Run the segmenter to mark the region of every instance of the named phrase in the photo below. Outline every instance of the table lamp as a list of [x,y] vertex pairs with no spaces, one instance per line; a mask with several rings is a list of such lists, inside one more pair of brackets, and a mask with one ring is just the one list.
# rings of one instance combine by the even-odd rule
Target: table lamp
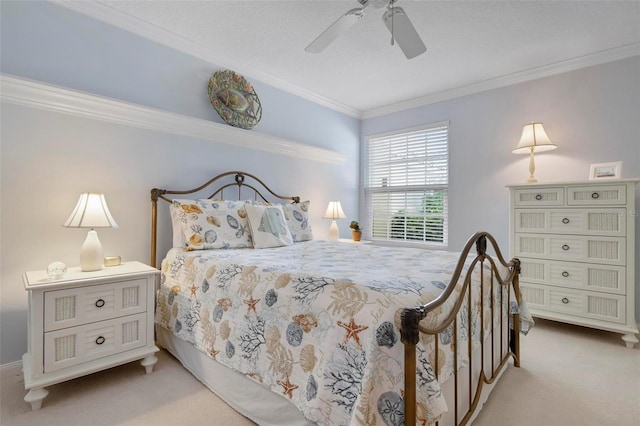
[[557,146],[554,142],[550,140],[543,127],[543,123],[539,122],[532,122],[523,127],[520,141],[517,147],[512,152],[516,154],[530,154],[529,168],[530,176],[527,182],[532,183],[538,182],[534,175],[535,168],[534,157],[534,152],[540,152],[552,150],[557,148]]
[[322,218],[329,219],[333,219],[329,231],[328,240],[338,240],[339,236],[339,231],[336,219],[345,219],[346,217],[342,209],[341,205],[339,201],[330,201],[327,209]]
[[63,226],[73,228],[91,228],[88,232],[87,237],[82,246],[80,256],[80,263],[81,271],[94,271],[102,269],[103,261],[102,246],[94,229],[99,227],[116,228],[118,227],[108,208],[104,195],[96,193],[82,193],[75,208]]

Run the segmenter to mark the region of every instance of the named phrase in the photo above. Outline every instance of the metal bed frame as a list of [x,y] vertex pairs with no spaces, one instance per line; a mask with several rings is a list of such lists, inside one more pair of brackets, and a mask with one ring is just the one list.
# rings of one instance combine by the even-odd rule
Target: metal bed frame
[[[438,354],[439,334],[449,327],[453,327],[453,339],[457,343],[457,336],[463,326],[457,315],[465,304],[468,313],[472,312],[472,295],[479,290],[480,304],[480,324],[484,324],[485,315],[491,315],[491,336],[485,336],[485,327],[481,325],[480,350],[474,349],[470,338],[467,349],[468,367],[465,373],[460,374],[457,344],[454,352],[454,425],[466,425],[476,416],[481,404],[485,385],[492,385],[512,358],[515,367],[520,367],[520,314],[513,313],[513,319],[509,322],[511,294],[515,295],[517,302],[521,302],[519,284],[520,263],[518,259],[505,260],[494,238],[488,232],[478,232],[469,239],[461,253],[458,263],[448,285],[439,297],[427,304],[401,309],[395,313],[395,321],[401,333],[401,340],[404,346],[404,421],[406,425],[424,424],[426,419],[418,418],[416,395],[416,346],[420,339],[434,338],[435,350]],[[157,267],[157,204],[159,199],[172,203],[171,195],[182,195],[195,194],[216,183],[220,186],[207,198],[212,199],[217,196],[224,197],[224,189],[236,187],[239,200],[244,187],[252,190],[255,199],[268,200],[252,183],[245,182],[246,178],[252,179],[275,198],[300,203],[300,197],[278,195],[254,175],[240,171],[231,171],[220,174],[194,189],[182,191],[153,188],[151,192],[152,209],[151,252],[151,266]],[[434,327],[427,327],[423,321],[430,313],[444,305],[458,286],[462,286],[453,308],[444,322]],[[480,288],[474,288],[471,277],[475,268],[480,268]],[[459,400],[459,389],[464,385],[469,389],[466,402]],[[465,260],[475,247],[476,256],[465,269]],[[502,277],[498,269],[498,263],[508,269],[507,276]],[[479,356],[480,371],[474,371],[475,356]],[[495,312],[499,309],[500,316],[499,324],[494,325]],[[491,300],[483,300],[487,284]],[[433,367],[437,377],[438,367],[438,356]],[[469,336],[473,320],[469,319],[467,323]],[[495,256],[487,252],[489,242]],[[496,299],[495,292],[498,288],[502,296]],[[228,177],[234,175],[233,182],[228,182]]]

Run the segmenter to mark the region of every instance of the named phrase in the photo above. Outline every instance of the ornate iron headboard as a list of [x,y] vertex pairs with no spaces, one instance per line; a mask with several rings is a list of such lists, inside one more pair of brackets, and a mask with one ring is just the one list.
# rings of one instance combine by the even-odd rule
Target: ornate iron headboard
[[[293,203],[300,203],[300,197],[296,196],[283,196],[276,193],[272,190],[261,180],[252,174],[240,171],[229,171],[216,176],[205,183],[193,189],[180,191],[155,188],[151,189],[152,214],[151,251],[151,266],[156,267],[157,245],[157,203],[160,198],[168,203],[172,203],[172,198],[167,197],[167,195],[184,195],[196,193],[201,191],[217,182],[221,184],[209,197],[199,197],[211,199],[217,196],[223,197],[225,189],[232,187],[237,187],[238,191],[237,199],[240,199],[243,188],[247,188],[253,191],[255,200],[259,198],[264,201],[268,201],[261,191],[254,186],[255,185],[245,181],[246,178],[250,178],[261,186],[265,190],[274,197],[283,200],[289,200]],[[230,175],[234,175],[234,181],[223,184],[219,181]]]

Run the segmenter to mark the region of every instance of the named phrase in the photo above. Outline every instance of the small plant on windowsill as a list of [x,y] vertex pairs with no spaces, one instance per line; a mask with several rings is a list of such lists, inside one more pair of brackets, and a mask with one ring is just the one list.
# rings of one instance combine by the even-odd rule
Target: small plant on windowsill
[[350,227],[352,230],[352,236],[354,241],[359,241],[361,240],[362,232],[357,221],[353,221],[350,223]]

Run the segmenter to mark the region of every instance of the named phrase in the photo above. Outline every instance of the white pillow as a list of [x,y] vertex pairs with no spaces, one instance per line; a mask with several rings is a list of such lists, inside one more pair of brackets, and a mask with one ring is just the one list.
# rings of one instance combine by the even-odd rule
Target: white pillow
[[260,248],[279,247],[293,244],[293,239],[285,219],[282,206],[278,205],[245,205],[244,207],[247,213],[253,239],[253,245],[256,249]]
[[186,247],[186,241],[183,229],[182,222],[184,216],[184,212],[180,209],[180,205],[178,202],[177,204],[171,203],[169,208],[172,226],[173,238],[173,247],[177,247],[182,248]]
[[251,201],[225,201],[204,199],[194,200],[185,200],[175,199],[172,206],[176,218],[180,223],[187,250],[218,249],[247,248],[252,246],[252,239],[247,219],[245,207]]

